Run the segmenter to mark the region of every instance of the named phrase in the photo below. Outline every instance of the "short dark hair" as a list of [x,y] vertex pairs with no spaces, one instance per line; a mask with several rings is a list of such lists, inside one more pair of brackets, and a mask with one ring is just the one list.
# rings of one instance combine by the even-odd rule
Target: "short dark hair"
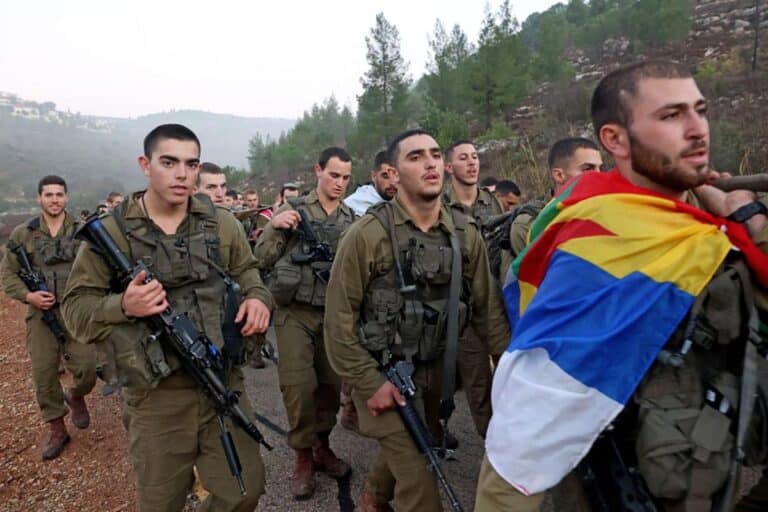
[[67,185],[64,179],[57,175],[47,175],[39,180],[37,189],[38,191],[38,195],[42,194],[43,187],[47,185],[58,185],[63,186],[65,193],[67,192]]
[[247,189],[244,194],[244,196],[252,195],[256,195],[259,196],[259,194],[257,190],[253,189]]
[[299,190],[299,188],[291,185],[284,184],[281,188],[280,193],[280,197],[283,197],[285,191],[288,190]]
[[111,191],[107,196],[106,200],[108,201],[112,201],[117,197],[123,197],[123,194],[119,192],[115,191]]
[[225,174],[223,170],[217,165],[213,163],[209,162],[203,162],[200,166],[200,174]]
[[238,195],[237,191],[233,189],[228,189],[225,194],[227,196],[232,197],[235,199],[237,199]]
[[473,141],[465,139],[461,139],[463,140],[458,140],[453,142],[445,151],[445,160],[447,161],[451,160],[454,151],[456,147],[461,145],[468,144],[475,146]]
[[510,180],[501,180],[496,183],[496,187],[495,192],[502,195],[506,195],[512,193],[517,196],[521,196],[521,192],[517,184]]
[[548,163],[550,170],[556,167],[562,166],[566,160],[572,158],[576,151],[581,148],[593,149],[599,151],[598,146],[591,140],[579,137],[572,137],[559,140],[552,145],[549,152],[548,159]]
[[374,161],[374,171],[378,171],[383,164],[391,164],[387,156],[386,149],[378,152],[375,156]]
[[[490,187],[495,185],[497,186],[499,182],[499,181],[496,177],[492,176],[488,176],[484,178],[483,178],[480,183],[480,187]],[[504,181],[508,181],[510,180],[506,180]]]
[[164,124],[156,127],[148,133],[144,140],[143,146],[145,158],[150,158],[153,151],[160,140],[169,139],[184,141],[190,140],[196,143],[199,151],[201,147],[198,137],[188,128],[179,124]]
[[593,94],[591,104],[591,115],[594,129],[598,139],[601,128],[606,124],[613,123],[628,128],[631,123],[631,112],[626,100],[627,95],[636,96],[638,88],[638,84],[642,79],[651,78],[671,79],[678,78],[691,78],[692,74],[686,67],[676,62],[661,60],[646,60],[625,66],[613,71],[600,80]]
[[322,150],[318,159],[318,164],[321,169],[325,169],[330,159],[336,157],[342,162],[351,162],[351,157],[348,152],[344,149],[336,146],[332,146]]
[[396,167],[397,160],[399,155],[399,145],[403,140],[416,135],[427,135],[434,138],[434,135],[430,132],[423,129],[417,128],[404,131],[394,137],[389,144],[387,150],[387,159],[390,164]]

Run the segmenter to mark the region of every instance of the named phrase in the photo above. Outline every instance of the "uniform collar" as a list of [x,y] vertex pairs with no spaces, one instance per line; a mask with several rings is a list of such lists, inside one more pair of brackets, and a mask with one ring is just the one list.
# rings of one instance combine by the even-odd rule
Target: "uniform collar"
[[[463,205],[456,196],[455,190],[453,186],[452,180],[448,180],[447,185],[446,196],[448,200],[449,205],[459,204]],[[475,185],[477,192],[476,201],[468,208],[473,208],[478,203],[487,204],[491,204],[488,195],[490,194],[483,194],[483,189]]]
[[[141,199],[146,192],[146,190],[142,190],[133,193],[128,197],[125,216],[126,219],[139,218],[148,218],[141,204]],[[188,213],[198,213],[202,214],[206,213],[210,210],[203,201],[195,194],[190,197],[187,210]]]
[[[74,226],[74,221],[65,209],[64,213],[65,217],[62,226],[57,235],[57,237],[62,235],[68,231],[70,227]],[[39,226],[37,229],[42,233],[51,236],[49,227],[42,212],[38,216],[39,222]]]
[[[402,225],[406,223],[409,223],[416,227],[412,220],[410,215],[403,204],[401,202],[398,196],[394,196],[396,197],[389,202],[393,207],[393,214],[395,225]],[[441,203],[440,211],[437,224],[430,227],[430,230],[440,228],[449,233],[453,232],[454,228],[453,220],[447,207]]]

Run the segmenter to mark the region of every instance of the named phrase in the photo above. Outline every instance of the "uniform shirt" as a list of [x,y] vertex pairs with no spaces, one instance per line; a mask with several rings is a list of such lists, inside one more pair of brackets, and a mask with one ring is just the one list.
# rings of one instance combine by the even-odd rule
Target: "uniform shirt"
[[[490,215],[499,215],[505,212],[500,201],[492,193],[487,190],[476,187],[478,193],[475,201],[471,207],[472,212],[474,217],[479,209],[479,207],[484,206],[491,212]],[[454,188],[450,182],[448,182],[444,194],[444,198],[449,206],[456,205],[464,205],[459,200],[456,195]]]
[[[2,283],[4,292],[10,297],[24,303],[29,290],[17,274],[21,267],[15,254],[11,250],[6,250],[2,264]],[[13,241],[24,247],[28,254],[32,267],[37,270],[42,266],[40,262],[35,260],[40,257],[31,248],[32,232],[28,227],[29,220],[13,229],[8,241]],[[45,236],[54,240],[70,237],[75,227],[75,221],[66,211],[64,221],[56,236],[52,237],[48,226],[42,214],[38,217],[39,223],[37,230]],[[61,298],[62,290],[55,290],[53,286],[49,286],[56,297],[57,303]]]
[[[367,214],[353,224],[340,242],[332,269],[326,297],[325,341],[328,358],[334,370],[355,388],[370,396],[383,384],[385,379],[373,357],[360,343],[358,332],[360,311],[365,292],[372,280],[386,274],[394,266],[393,253],[389,234],[382,224],[372,214]],[[468,224],[465,232],[468,261],[463,262],[463,275],[465,280],[470,283],[473,308],[470,322],[480,338],[488,340],[491,354],[497,357],[506,349],[510,339],[508,322],[501,299],[494,286],[483,239],[474,224]],[[446,207],[442,205],[437,223],[431,227],[430,231],[441,229],[447,232],[454,232],[452,215]],[[392,200],[395,225],[407,224],[417,230],[401,202],[396,198]]]
[[[93,251],[84,243],[78,251],[67,285],[62,304],[62,310],[68,329],[79,339],[89,342],[104,340],[115,326],[134,320],[126,318],[121,305],[123,294],[110,293],[110,282],[114,274],[104,259]],[[220,265],[239,285],[245,299],[255,298],[264,303],[270,310],[273,306],[272,297],[261,281],[260,275],[241,226],[232,213],[222,208],[216,208],[219,241]],[[125,254],[130,255],[128,243],[112,217],[103,218],[104,226]],[[141,218],[148,223],[152,222],[139,204],[140,193],[129,196],[125,219]],[[205,213],[209,211],[208,207],[196,197],[190,197],[189,213]],[[188,213],[178,228],[176,233],[185,233],[192,219]]]

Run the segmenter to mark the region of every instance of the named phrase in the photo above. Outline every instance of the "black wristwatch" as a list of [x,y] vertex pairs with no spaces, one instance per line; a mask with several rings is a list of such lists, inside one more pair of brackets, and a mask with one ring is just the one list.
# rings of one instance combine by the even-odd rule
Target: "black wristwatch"
[[733,221],[743,223],[750,219],[757,214],[768,215],[768,207],[760,201],[754,201],[739,208],[728,216],[727,219]]

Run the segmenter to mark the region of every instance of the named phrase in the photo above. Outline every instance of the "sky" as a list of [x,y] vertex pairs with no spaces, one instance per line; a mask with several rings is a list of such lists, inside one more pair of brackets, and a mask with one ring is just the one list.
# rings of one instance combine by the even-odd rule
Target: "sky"
[[[11,92],[32,101],[55,101],[58,109],[98,116],[132,117],[174,109],[195,109],[246,116],[295,118],[333,93],[339,102],[355,110],[357,97],[361,92],[360,78],[367,69],[365,39],[374,23],[376,14],[380,12],[400,30],[402,55],[409,64],[410,76],[415,79],[423,75],[429,55],[428,40],[438,17],[448,29],[458,22],[472,41],[476,41],[486,4],[495,12],[502,0],[392,0],[325,0],[303,1],[279,0],[220,0],[216,1],[136,0],[128,2],[85,0],[1,0],[0,5],[0,91]],[[549,0],[512,0],[513,13],[521,23],[530,13],[544,10],[557,2]]]

